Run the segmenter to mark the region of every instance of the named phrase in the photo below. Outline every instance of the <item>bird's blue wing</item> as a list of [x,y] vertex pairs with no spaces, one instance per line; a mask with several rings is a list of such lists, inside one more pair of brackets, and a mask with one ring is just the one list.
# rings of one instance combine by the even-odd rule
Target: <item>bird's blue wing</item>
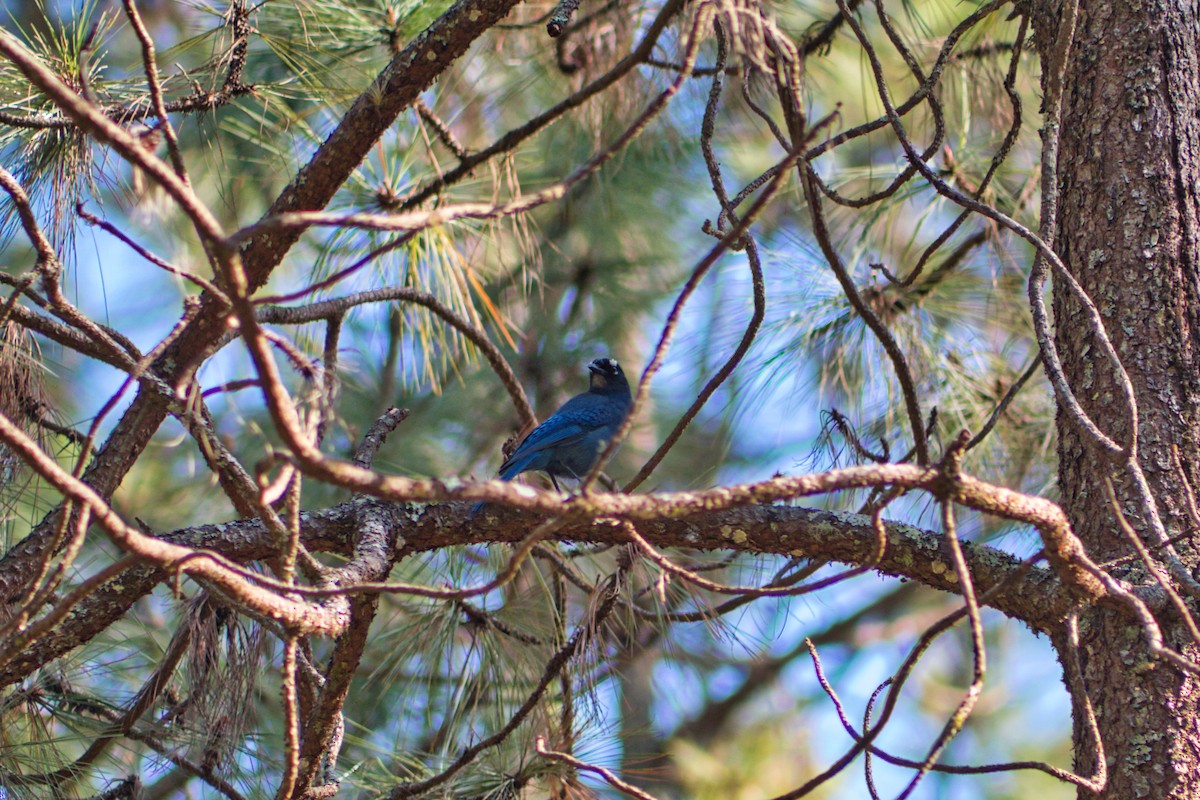
[[[500,477],[506,480],[524,471],[545,469],[554,461],[569,458],[572,447],[580,444],[600,431],[607,430],[609,434],[618,426],[627,410],[627,403],[613,402],[611,398],[595,394],[584,394],[572,398],[553,415],[531,432],[501,466]],[[594,461],[595,452],[587,457]]]
[[554,415],[527,436],[512,454],[501,466],[499,474],[501,478],[507,480],[522,472],[534,469],[544,469],[556,448],[567,447],[584,439],[590,431],[580,425]]
[[546,464],[538,464],[540,455],[551,449],[567,448],[581,441],[594,431],[612,423],[618,418],[603,398],[592,395],[581,395],[573,398],[526,436],[501,467],[500,476],[507,478],[529,469],[543,469]]

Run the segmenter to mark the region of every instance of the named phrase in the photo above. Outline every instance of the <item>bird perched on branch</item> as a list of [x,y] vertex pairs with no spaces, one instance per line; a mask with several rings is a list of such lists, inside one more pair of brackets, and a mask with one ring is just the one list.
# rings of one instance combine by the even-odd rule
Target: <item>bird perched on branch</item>
[[[581,479],[586,476],[628,413],[632,400],[629,384],[618,362],[611,358],[599,358],[589,363],[589,390],[569,400],[521,441],[500,467],[499,478],[508,481],[524,471],[545,471],[558,491],[557,477]],[[473,517],[485,503],[477,503],[470,512]]]

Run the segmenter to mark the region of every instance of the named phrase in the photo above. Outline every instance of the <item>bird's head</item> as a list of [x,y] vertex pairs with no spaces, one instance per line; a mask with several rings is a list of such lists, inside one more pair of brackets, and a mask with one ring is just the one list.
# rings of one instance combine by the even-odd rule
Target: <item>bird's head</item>
[[616,359],[606,357],[593,360],[588,366],[590,375],[589,390],[596,392],[629,392],[629,386],[626,378],[619,364]]

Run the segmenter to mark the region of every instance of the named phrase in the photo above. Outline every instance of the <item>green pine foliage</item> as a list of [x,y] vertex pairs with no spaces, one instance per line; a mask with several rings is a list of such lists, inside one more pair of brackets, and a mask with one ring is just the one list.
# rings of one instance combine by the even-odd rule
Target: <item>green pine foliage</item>
[[[693,621],[728,598],[685,587],[645,561],[629,569],[623,604],[596,630],[589,629],[601,585],[626,559],[620,549],[544,544],[510,584],[462,602],[384,594],[348,698],[337,774],[346,797],[378,797],[402,780],[424,780],[503,727],[543,678],[547,663],[573,635],[585,640],[525,725],[428,797],[590,797],[597,783],[532,753],[535,734],[682,798],[766,796],[793,786],[825,757],[789,713],[826,702],[812,681],[780,686],[723,722],[720,747],[698,745],[686,720],[727,695],[730,675],[787,650],[819,618],[816,600],[761,601],[739,616]],[[707,74],[689,79],[668,109],[602,168],[552,204],[498,219],[453,219],[405,239],[391,231],[312,227],[258,296],[279,298],[315,286],[306,303],[394,285],[428,294],[489,337],[513,366],[540,418],[584,387],[586,362],[611,353],[634,379],[651,358],[666,312],[699,259],[715,242],[700,226],[718,215],[697,137],[709,86]],[[169,579],[102,635],[0,695],[0,798],[46,797],[47,781],[9,779],[67,769],[126,710],[181,629],[191,641],[158,701],[97,759],[58,785],[62,797],[92,797],[126,774],[140,774],[149,796],[168,796],[175,780],[203,796],[267,797],[284,770],[280,629],[270,621],[232,612],[207,587]],[[179,143],[193,189],[230,230],[256,221],[382,68],[451,5],[424,1],[269,0],[258,4],[143,3]],[[576,12],[588,21],[561,47],[543,33],[549,4],[520,7],[420,96],[429,114],[407,109],[328,204],[330,212],[394,213],[523,197],[558,182],[615,141],[675,72],[648,65],[420,204],[409,198],[479,151],[603,73],[639,41],[659,5],[593,2]],[[679,489],[866,460],[863,449],[898,460],[914,445],[890,362],[815,247],[794,179],[756,223],[767,282],[766,322],[746,361],[692,425],[644,489]],[[973,217],[925,258],[958,210],[922,183],[908,183],[862,210],[825,200],[833,239],[867,304],[894,335],[912,367],[934,442],[981,428],[1036,356],[1023,294],[1031,253],[1010,235]],[[177,205],[105,147],[94,143],[7,63],[0,65],[0,108],[47,126],[0,124],[0,160],[22,182],[66,263],[70,301],[143,344],[164,336],[196,284],[148,269],[129,248],[75,214],[79,203],[173,265],[212,280],[211,264]],[[348,456],[368,426],[390,404],[412,411],[373,465],[385,473],[456,481],[491,477],[520,421],[478,347],[423,306],[380,302],[348,309],[336,351],[338,390],[321,447]],[[1010,95],[1004,91],[1008,61],[1024,27],[995,13],[958,43],[934,92],[943,120],[922,107],[904,119],[914,142],[939,141],[933,161],[946,179],[980,197],[1030,227],[1036,225],[1037,63],[1024,53]],[[151,110],[138,41],[119,8],[95,1],[40,6],[6,25],[52,69],[165,154],[164,135]],[[741,338],[753,310],[744,251],[728,253],[691,302],[648,409],[607,471],[620,483],[634,474]],[[157,534],[236,517],[198,444],[174,421],[164,425],[114,497],[115,508]],[[1052,404],[1039,370],[965,463],[972,475],[1045,495],[1053,478]],[[281,444],[251,376],[246,350],[232,344],[203,368],[216,435],[243,465],[264,464]],[[804,67],[808,119],[835,115],[813,144],[882,114],[858,43],[843,30],[815,50]],[[770,81],[728,78],[713,145],[734,192],[785,155],[747,99],[770,105]],[[129,398],[100,420],[101,404],[121,383],[116,371],[42,344],[56,417],[103,440]],[[892,137],[880,130],[815,161],[829,194],[854,200],[885,189],[907,165]],[[407,554],[388,580],[430,586],[482,585],[509,563],[509,545],[483,545]],[[921,64],[930,64],[948,33],[977,4],[913,0],[894,19]],[[827,577],[834,567],[758,557],[684,553],[678,559],[716,581],[743,585],[803,571]],[[276,353],[288,389],[314,407],[326,358],[324,323],[283,328],[296,351]],[[11,549],[58,499],[52,487],[30,478],[6,482]],[[778,2],[769,11],[800,48],[836,12],[832,3]],[[912,687],[922,726],[945,716],[947,691],[963,683],[948,667]],[[896,656],[892,645],[834,639],[836,678],[872,672],[871,656]],[[5,210],[5,275],[20,282],[31,264],[15,214]],[[114,557],[113,546],[91,535],[60,591]],[[640,768],[626,743],[647,737],[681,766]],[[313,511],[350,499],[346,491],[306,481],[302,504]],[[921,84],[893,51],[885,71],[900,98]],[[653,53],[665,62],[681,59],[686,13]],[[861,578],[835,612],[852,614],[880,591]],[[304,645],[301,669],[321,669],[334,645],[317,639]],[[630,709],[651,683],[678,702]],[[81,445],[62,436],[51,444],[72,467]],[[1016,142],[998,171],[989,171],[1011,125]],[[908,610],[945,609],[927,594],[917,593]],[[847,425],[822,427],[822,410],[837,408]],[[980,710],[971,727],[1004,716],[1000,706]],[[971,519],[963,527],[991,534],[1005,529]],[[804,432],[785,427],[782,416],[808,418]],[[913,633],[900,613],[879,622]],[[944,668],[962,653],[950,650],[931,657]],[[713,64],[716,47],[704,45],[698,62]]]

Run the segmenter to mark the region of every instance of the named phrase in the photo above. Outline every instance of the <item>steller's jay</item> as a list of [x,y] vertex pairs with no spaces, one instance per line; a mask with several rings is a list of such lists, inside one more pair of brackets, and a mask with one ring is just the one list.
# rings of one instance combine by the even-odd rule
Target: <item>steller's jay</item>
[[[630,386],[618,362],[611,358],[597,358],[588,365],[589,377],[589,390],[573,397],[523,439],[500,467],[499,478],[507,481],[524,472],[537,470],[546,472],[558,491],[557,477],[581,479],[590,471],[603,449],[624,420],[632,402]],[[470,516],[474,516],[486,504],[479,502],[472,507]]]

